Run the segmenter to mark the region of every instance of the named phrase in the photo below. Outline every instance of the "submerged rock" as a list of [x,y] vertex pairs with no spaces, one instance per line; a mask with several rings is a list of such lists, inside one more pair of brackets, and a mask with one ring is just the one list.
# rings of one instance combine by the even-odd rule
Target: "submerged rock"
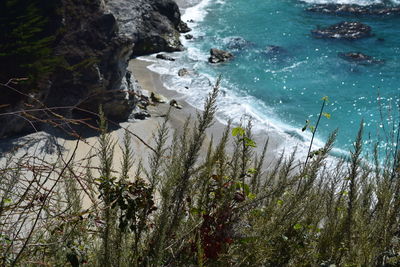
[[185,68],[183,68],[178,71],[178,76],[180,76],[181,77],[189,74],[189,70]]
[[262,52],[263,55],[272,63],[282,63],[287,62],[290,58],[290,54],[287,49],[284,48],[280,46],[274,45],[268,45]]
[[381,16],[400,15],[400,7],[389,7],[382,5],[376,5],[364,6],[345,4],[318,4],[311,7],[307,8],[307,11],[314,12],[329,14],[342,15],[377,15]]
[[270,45],[266,47],[265,52],[265,53],[273,55],[279,54],[283,54],[287,53],[287,50],[285,48],[278,46],[274,45]]
[[352,62],[359,64],[365,65],[378,64],[383,64],[384,62],[384,60],[382,60],[376,59],[372,57],[359,52],[350,52],[346,53],[338,53],[338,56],[343,59],[347,61]]
[[255,44],[249,41],[248,41],[241,37],[231,37],[227,39],[226,44],[228,49],[231,49],[240,50],[254,45]]
[[158,54],[157,53],[156,58],[169,61],[175,61],[175,59],[164,54]]
[[358,22],[349,22],[345,21],[330,26],[325,28],[321,28],[311,31],[313,37],[318,38],[326,38],[354,40],[368,37],[372,36],[371,30],[372,31],[371,27],[365,24]]
[[210,51],[210,56],[208,61],[211,63],[218,63],[225,62],[233,58],[234,56],[230,53],[226,51],[214,48],[213,47]]

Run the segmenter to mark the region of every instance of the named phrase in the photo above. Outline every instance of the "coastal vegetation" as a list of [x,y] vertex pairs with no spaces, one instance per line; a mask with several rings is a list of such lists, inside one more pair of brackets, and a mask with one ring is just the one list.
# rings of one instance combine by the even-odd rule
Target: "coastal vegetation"
[[[217,138],[208,131],[216,121],[217,97],[228,92],[220,90],[219,78],[195,118],[188,117],[180,128],[170,123],[173,113],[189,107],[175,99],[169,100],[156,92],[142,94],[134,73],[127,71],[129,58],[135,56],[184,50],[179,35],[191,30],[181,19],[178,5],[172,0],[132,0],[129,9],[123,0],[64,0],[50,1],[28,0],[5,0],[0,3],[0,126],[0,138],[4,139],[35,131],[36,143],[5,141],[8,147],[0,147],[0,266],[271,266],[365,266],[388,267],[400,266],[400,126],[397,103],[379,106],[382,124],[384,141],[372,138],[365,140],[364,121],[359,121],[359,129],[348,153],[338,156],[332,152],[341,130],[351,125],[342,122],[340,129],[332,132],[321,147],[315,144],[318,131],[324,126],[323,121],[336,116],[325,111],[330,99],[323,97],[315,108],[317,115],[308,117],[302,130],[311,132],[310,142],[304,155],[297,151],[297,147],[280,151],[271,147],[273,136],[265,135],[263,142],[256,140],[251,117],[243,116],[240,123],[229,121]],[[347,41],[373,37],[371,27],[359,22],[346,21],[313,30],[309,33],[317,39],[343,39]],[[240,37],[235,37],[226,44],[231,52],[211,47],[209,61],[216,69],[241,57],[239,50],[256,45]],[[400,12],[398,7],[369,9],[341,4],[309,8],[308,12],[328,14],[341,12],[360,15],[391,16]],[[151,115],[146,108],[169,102],[170,109],[154,119],[160,123],[154,132],[144,132],[152,141],[145,140],[136,133],[138,120],[144,120]],[[360,52],[344,51],[334,56],[351,64],[379,67],[387,61]],[[260,55],[275,64],[289,56],[287,48],[271,44],[261,50]],[[189,77],[197,73],[168,54],[158,54],[154,59],[179,64],[175,77]],[[40,130],[46,130],[52,139],[60,139],[73,146],[50,145],[40,135]],[[127,127],[120,123],[131,116],[136,120]],[[125,130],[121,139],[115,133],[116,128]],[[202,39],[188,33],[186,40]],[[86,136],[95,136],[93,145]]]
[[[139,155],[132,151],[132,136],[127,130],[120,148],[123,152],[120,164],[115,164],[114,153],[117,143],[107,130],[109,122],[100,110],[98,146],[82,160],[75,160],[78,143],[86,141],[78,139],[68,156],[59,153],[55,162],[32,155],[17,157],[10,153],[1,169],[0,245],[1,265],[6,266],[280,266],[397,266],[400,262],[399,249],[400,187],[398,150],[387,159],[380,159],[377,150],[368,162],[364,160],[362,135],[363,127],[362,122],[349,157],[340,159],[333,164],[328,160],[337,132],[332,133],[322,148],[309,154],[308,160],[295,161],[296,150],[278,155],[276,163],[265,162],[265,156],[268,151],[268,138],[264,144],[256,144],[252,137],[252,122],[244,119],[242,125],[227,125],[220,140],[205,142],[206,130],[214,121],[218,91],[218,83],[207,98],[204,108],[195,121],[188,119],[182,132],[167,128],[168,114],[159,126],[147,155]],[[257,146],[264,147],[259,155],[253,148]],[[206,153],[200,154],[202,146],[207,146]]]

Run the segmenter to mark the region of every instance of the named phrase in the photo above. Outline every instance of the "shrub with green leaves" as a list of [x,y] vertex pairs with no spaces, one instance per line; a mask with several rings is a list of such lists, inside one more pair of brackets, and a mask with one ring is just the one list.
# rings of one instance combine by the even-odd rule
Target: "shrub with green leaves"
[[[2,197],[0,209],[0,252],[2,265],[21,266],[51,265],[126,266],[400,266],[400,198],[399,153],[384,166],[375,152],[375,164],[363,160],[362,123],[349,157],[337,160],[333,166],[329,165],[329,153],[333,146],[337,132],[332,133],[324,146],[301,162],[295,160],[296,152],[279,155],[274,163],[264,162],[268,147],[268,139],[263,145],[254,141],[251,121],[243,121],[242,126],[228,124],[220,140],[204,143],[206,130],[212,124],[216,109],[218,83],[207,99],[203,111],[194,122],[187,121],[181,131],[172,133],[168,126],[168,114],[155,134],[148,157],[148,170],[137,159],[146,155],[135,155],[131,148],[131,136],[127,130],[121,146],[123,153],[121,166],[115,165],[113,152],[116,144],[107,130],[106,120],[100,111],[100,138],[96,154],[99,164],[75,162],[74,157],[51,164],[40,161],[35,164],[35,177],[28,179],[26,175],[32,168],[26,168],[25,160],[7,161],[1,172]],[[90,199],[90,207],[82,208],[83,195]],[[208,147],[206,154],[199,157],[203,145]]]

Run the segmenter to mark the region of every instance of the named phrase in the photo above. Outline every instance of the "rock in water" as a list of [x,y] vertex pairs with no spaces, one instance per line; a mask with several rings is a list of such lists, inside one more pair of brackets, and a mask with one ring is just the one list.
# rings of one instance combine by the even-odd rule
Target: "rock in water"
[[184,36],[186,40],[189,40],[193,39],[193,35],[189,34],[188,34],[184,35]]
[[180,33],[186,33],[191,31],[191,28],[188,27],[187,23],[186,23],[182,21],[178,24],[177,28]]
[[346,22],[341,22],[330,26],[325,28],[316,29],[311,31],[313,37],[318,38],[325,38],[355,40],[372,36],[371,30],[372,31],[371,27],[365,24],[358,22],[348,22],[344,21]]
[[244,39],[244,38],[238,36],[236,37],[230,37],[226,42],[227,48],[230,49],[240,50],[244,49],[248,47],[254,46],[254,43],[251,42]]
[[178,76],[180,76],[181,77],[189,74],[189,70],[185,69],[187,68],[183,68],[178,71]]
[[210,55],[209,60],[210,63],[218,63],[225,62],[233,58],[234,56],[230,53],[226,51],[214,48],[213,47],[210,51]]
[[155,56],[157,57],[156,58],[169,61],[175,61],[175,59],[164,54],[159,54]]
[[351,52],[347,53],[338,53],[338,56],[342,58],[347,61],[352,62],[363,65],[380,64],[384,63],[384,60],[381,60],[375,59],[372,57],[359,52]]

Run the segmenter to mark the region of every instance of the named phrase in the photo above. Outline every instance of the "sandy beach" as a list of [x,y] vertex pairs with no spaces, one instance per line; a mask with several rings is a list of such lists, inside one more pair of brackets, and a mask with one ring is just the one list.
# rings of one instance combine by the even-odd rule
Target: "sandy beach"
[[[185,101],[185,96],[175,91],[166,89],[162,82],[161,76],[157,73],[153,72],[147,68],[151,64],[150,62],[138,59],[134,59],[130,61],[129,70],[135,72],[135,76],[142,88],[150,92],[154,92],[162,95],[168,98],[169,100],[174,99],[183,106],[183,109],[172,108],[170,113],[169,126],[173,131],[182,129],[185,120],[189,117],[195,120],[197,112],[201,112]],[[154,125],[159,123],[162,119],[159,116],[165,114],[170,106],[167,104],[159,104],[148,109],[152,117],[142,122],[121,124],[126,127],[132,127],[136,130],[139,130],[138,134],[144,134],[154,128]],[[265,132],[254,133],[254,139],[257,145],[256,152],[261,152],[264,142],[269,139],[269,147],[266,159],[269,162],[273,161],[276,157],[273,152],[279,150],[283,141],[280,136],[272,136]],[[223,131],[226,126],[216,119],[215,119],[214,124],[208,129],[204,147],[205,147],[212,136],[215,140],[219,140]],[[238,116],[242,116],[244,114],[238,114]],[[219,97],[224,97],[220,95]]]

